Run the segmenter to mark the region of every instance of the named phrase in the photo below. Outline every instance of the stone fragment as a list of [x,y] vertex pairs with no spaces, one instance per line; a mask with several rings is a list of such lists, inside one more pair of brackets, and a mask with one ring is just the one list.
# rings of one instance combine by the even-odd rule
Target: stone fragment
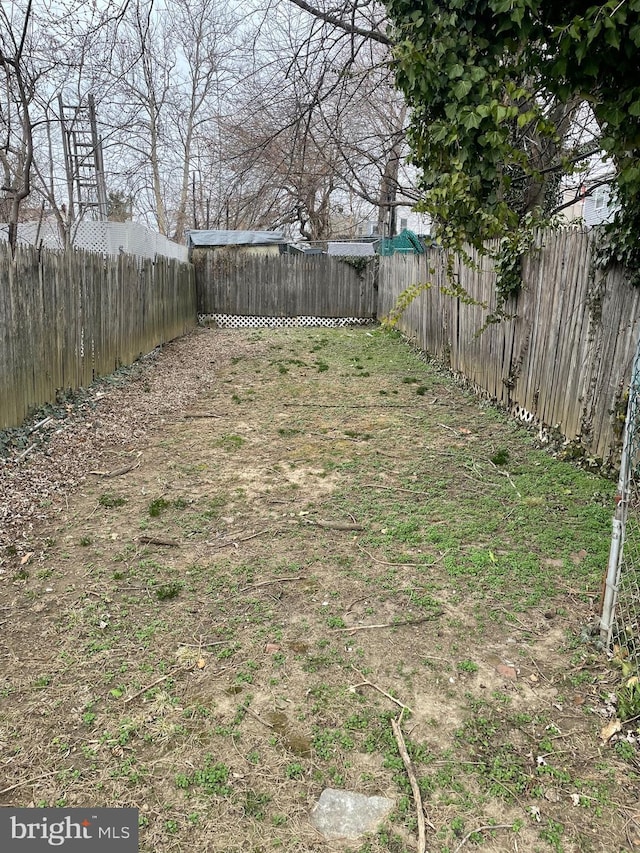
[[517,678],[516,670],[513,666],[509,666],[504,664],[501,664],[496,667],[497,672],[503,677],[507,679],[514,680]]
[[375,831],[394,806],[394,801],[385,797],[364,795],[349,791],[327,788],[322,793],[311,814],[311,822],[326,839],[355,839],[366,833]]

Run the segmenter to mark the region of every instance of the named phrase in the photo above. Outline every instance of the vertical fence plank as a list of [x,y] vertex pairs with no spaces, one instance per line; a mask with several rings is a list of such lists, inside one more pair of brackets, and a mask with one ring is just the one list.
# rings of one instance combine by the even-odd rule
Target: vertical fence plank
[[377,313],[375,259],[365,269],[354,265],[348,260],[323,255],[309,256],[272,255],[236,248],[221,247],[209,250],[198,249],[193,253],[198,297],[198,312],[202,314],[219,314],[245,316],[295,317],[299,316],[373,318]]
[[[580,441],[588,453],[607,462],[614,461],[619,451],[619,433],[615,421],[620,411],[620,397],[628,383],[632,358],[640,328],[640,294],[625,283],[622,269],[612,269],[606,276],[594,275],[590,261],[593,233],[569,229],[537,235],[541,246],[524,260],[522,292],[505,307],[515,317],[490,326],[478,336],[485,314],[475,305],[466,305],[442,292],[442,285],[447,285],[443,252],[437,261],[431,249],[422,263],[436,268],[433,287],[404,312],[398,327],[428,353],[481,388],[489,396],[545,428],[558,427],[567,439]],[[389,313],[403,289],[421,279],[415,260],[408,266],[406,258],[394,256],[381,259],[379,283],[380,314]],[[488,300],[490,310],[495,304],[492,272],[471,270],[458,263],[456,268],[461,286],[478,301]]]
[[18,247],[13,259],[6,244],[0,243],[0,429],[17,426],[39,405],[55,401],[57,393],[89,384],[95,376],[108,374],[119,364],[128,363],[163,342],[184,333],[196,324],[196,301],[195,282],[190,265],[174,260],[162,259],[159,263],[147,262],[141,272],[132,255],[111,259],[99,255],[77,251],[61,252],[41,251],[29,246]]

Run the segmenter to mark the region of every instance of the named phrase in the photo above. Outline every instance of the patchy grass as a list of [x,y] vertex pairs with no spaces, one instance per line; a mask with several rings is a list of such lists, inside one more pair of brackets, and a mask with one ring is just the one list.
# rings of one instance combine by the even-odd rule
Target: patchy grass
[[[313,804],[326,785],[393,797],[396,809],[381,828],[352,846],[359,853],[401,853],[415,849],[416,818],[409,780],[389,723],[403,706],[404,736],[429,818],[429,850],[617,851],[626,849],[637,806],[636,695],[627,696],[629,723],[606,744],[598,733],[616,710],[611,700],[619,677],[587,638],[608,554],[614,484],[549,457],[522,428],[457,388],[447,376],[421,361],[396,334],[364,329],[225,332],[229,356],[199,404],[217,417],[159,422],[139,461],[108,493],[89,480],[55,508],[55,529],[38,533],[48,542],[28,564],[11,552],[1,606],[17,614],[5,638],[8,665],[0,683],[0,736],[5,764],[1,803],[19,805],[131,804],[141,808],[141,851],[317,851],[318,838],[308,819]],[[189,339],[180,343],[182,358],[189,358]]]

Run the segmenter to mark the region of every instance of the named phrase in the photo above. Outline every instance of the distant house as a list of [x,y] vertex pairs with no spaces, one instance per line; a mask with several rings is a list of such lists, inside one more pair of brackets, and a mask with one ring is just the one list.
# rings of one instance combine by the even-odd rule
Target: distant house
[[280,254],[286,245],[286,241],[282,232],[276,231],[217,230],[192,230],[187,232],[187,243],[190,261],[196,262],[199,255],[215,250],[239,251],[255,254]]
[[594,226],[610,222],[617,208],[612,187],[615,176],[615,168],[609,160],[597,160],[590,163],[586,171],[570,178],[575,181],[574,186],[567,186],[563,195],[564,206],[561,212],[562,217],[569,222],[576,222],[585,226]]
[[616,205],[613,198],[610,184],[603,184],[592,189],[592,191],[587,193],[584,198],[582,216],[586,225],[591,226],[605,223],[611,221],[616,209]]

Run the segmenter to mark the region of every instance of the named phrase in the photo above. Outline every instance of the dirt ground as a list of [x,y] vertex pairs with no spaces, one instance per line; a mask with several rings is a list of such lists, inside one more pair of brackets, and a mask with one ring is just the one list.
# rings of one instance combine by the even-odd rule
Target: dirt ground
[[[552,457],[531,434],[459,387],[443,372],[417,356],[398,335],[372,329],[197,330],[1,438],[0,485],[0,806],[137,806],[141,851],[353,851],[399,853],[416,849],[417,813],[409,772],[420,787],[429,851],[620,851],[640,849],[636,731],[634,720],[618,727],[615,692],[619,680],[591,632],[608,552],[614,485]],[[326,840],[309,821],[313,805],[326,787],[388,796],[395,810],[378,830],[356,840]],[[390,725],[399,719],[412,765],[408,771]]]

